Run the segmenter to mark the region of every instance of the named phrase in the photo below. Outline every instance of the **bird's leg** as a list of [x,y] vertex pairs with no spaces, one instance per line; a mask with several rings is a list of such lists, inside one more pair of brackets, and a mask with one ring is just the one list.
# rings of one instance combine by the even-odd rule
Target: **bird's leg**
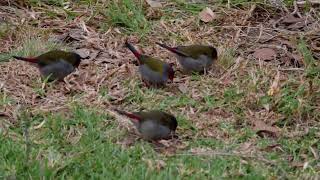
[[160,83],[156,83],[155,86],[157,88],[159,88],[163,85]]
[[144,79],[142,79],[142,80],[144,84],[147,88],[150,88],[150,83]]
[[207,75],[208,72],[206,71],[208,71],[207,68],[204,68],[204,75]]
[[163,144],[158,141],[160,140],[151,140],[152,145],[153,144],[157,147],[164,147],[164,145]]
[[146,86],[146,82],[142,77],[141,80],[144,86]]
[[147,81],[146,82],[146,87],[149,88],[150,88],[151,84]]

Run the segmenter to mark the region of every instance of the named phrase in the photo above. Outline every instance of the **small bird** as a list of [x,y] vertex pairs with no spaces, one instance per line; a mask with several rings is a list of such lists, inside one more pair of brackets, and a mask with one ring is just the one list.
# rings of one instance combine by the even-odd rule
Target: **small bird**
[[128,117],[132,122],[140,133],[144,139],[148,140],[155,141],[163,139],[168,139],[174,135],[178,124],[176,118],[172,115],[165,112],[160,111],[156,110],[150,111],[144,111],[129,113],[121,110],[115,109],[115,111],[122,115],[124,115]]
[[197,45],[184,46],[170,47],[164,44],[157,42],[155,43],[158,44],[158,45],[176,54],[178,60],[182,67],[187,71],[201,72],[205,72],[213,63],[217,58],[217,50],[213,46]]
[[152,57],[139,53],[131,44],[126,41],[125,44],[127,48],[131,51],[138,60],[139,67],[139,71],[141,75],[143,81],[148,87],[152,85],[155,86],[161,86],[165,84],[168,79],[172,82],[173,82],[174,75],[174,71],[172,67],[172,65]]
[[71,52],[67,52],[59,50],[53,50],[36,57],[28,57],[30,58],[14,56],[12,57],[19,60],[25,61],[36,64],[38,67],[42,76],[45,78],[48,78],[48,81],[61,80],[65,77],[71,73],[78,67],[80,63],[83,58],[79,55],[77,53]]

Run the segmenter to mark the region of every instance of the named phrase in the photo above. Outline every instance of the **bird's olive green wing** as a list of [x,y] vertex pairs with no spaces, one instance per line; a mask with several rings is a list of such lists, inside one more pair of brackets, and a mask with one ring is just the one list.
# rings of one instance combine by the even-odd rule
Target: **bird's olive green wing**
[[163,67],[165,63],[159,60],[148,56],[144,56],[141,60],[141,63],[148,66],[150,69],[156,72],[163,73],[164,67]]
[[151,117],[152,117],[160,124],[168,127],[173,130],[175,130],[177,126],[177,122],[174,116],[170,114],[160,111],[150,111],[149,113]]
[[206,55],[210,57],[211,55],[212,57],[212,51],[213,51],[212,47],[208,46],[198,45],[191,45],[189,46],[179,46],[178,45],[177,50],[182,52],[188,56],[194,58],[194,59],[198,59],[200,55]]
[[53,50],[55,51],[50,51],[37,57],[38,61],[39,59],[39,64],[43,66],[48,65],[55,63],[60,60],[63,60],[68,62],[72,64],[74,64],[75,59],[72,55],[71,53],[59,50]]
[[172,130],[176,130],[177,126],[177,122],[175,117],[172,115],[161,111],[155,110],[147,112],[142,111],[140,112],[135,112],[136,115],[141,117],[141,122],[148,120],[152,120],[158,123],[159,124],[163,125],[170,128]]

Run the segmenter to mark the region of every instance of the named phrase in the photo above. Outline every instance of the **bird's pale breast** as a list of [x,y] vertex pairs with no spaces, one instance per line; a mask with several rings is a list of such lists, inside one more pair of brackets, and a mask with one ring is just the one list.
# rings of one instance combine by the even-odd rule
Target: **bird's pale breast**
[[75,68],[69,63],[63,60],[60,60],[55,63],[50,64],[40,68],[40,71],[43,76],[46,77],[50,76],[49,80],[54,80],[58,79],[60,80],[62,79],[74,71]]
[[177,56],[177,58],[182,67],[188,71],[195,71],[199,72],[202,71],[206,68],[207,68],[213,64],[213,59],[210,59],[208,56],[204,55],[200,55],[198,59],[190,58],[192,57],[187,57]]
[[166,82],[168,78],[168,76],[166,74],[158,72],[151,70],[148,66],[143,64],[139,66],[139,71],[142,77],[142,78],[151,83],[159,83],[161,84]]
[[139,132],[141,133],[144,138],[153,140],[160,139],[165,139],[169,137],[171,133],[171,130],[167,127],[155,122],[151,120],[147,120],[142,123],[139,128]]

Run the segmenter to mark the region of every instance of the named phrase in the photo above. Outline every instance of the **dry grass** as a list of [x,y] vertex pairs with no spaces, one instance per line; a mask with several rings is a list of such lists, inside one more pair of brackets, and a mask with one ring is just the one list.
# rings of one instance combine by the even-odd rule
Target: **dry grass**
[[[8,17],[7,22],[14,33],[6,33],[1,42],[1,51],[12,54],[35,55],[56,47],[50,44],[62,44],[70,49],[89,55],[89,59],[83,61],[78,70],[66,78],[64,83],[46,84],[41,82],[38,71],[29,64],[12,60],[0,64],[1,100],[1,112],[8,117],[0,126],[9,132],[18,120],[19,106],[28,109],[32,114],[62,112],[66,114],[70,113],[74,103],[102,112],[115,106],[122,107],[128,110],[147,109],[155,108],[169,111],[177,116],[181,125],[177,130],[183,143],[191,144],[200,139],[216,139],[228,145],[236,144],[239,146],[232,150],[246,154],[256,153],[262,156],[266,155],[265,151],[277,152],[283,160],[292,155],[285,154],[290,150],[282,144],[279,149],[275,148],[266,149],[273,144],[280,143],[288,137],[298,138],[308,134],[311,129],[320,129],[320,95],[319,71],[314,77],[307,77],[307,69],[305,52],[300,52],[299,47],[304,43],[315,59],[315,63],[319,68],[320,18],[313,7],[309,11],[301,12],[308,22],[308,26],[295,30],[287,30],[288,26],[281,24],[280,17],[284,17],[283,13],[269,7],[255,4],[245,7],[238,8],[211,7],[218,16],[213,22],[206,24],[199,21],[197,16],[176,6],[170,2],[162,10],[148,9],[147,19],[152,17],[150,32],[144,37],[137,33],[127,34],[121,27],[113,26],[103,29],[102,22],[109,20],[98,7],[106,4],[84,5],[75,5],[68,9],[69,14],[56,7],[48,12],[47,6],[33,7],[32,10],[13,6],[4,6],[1,16]],[[206,76],[188,75],[178,72],[173,83],[162,89],[148,89],[141,86],[136,67],[132,62],[135,57],[122,45],[126,38],[141,48],[145,53],[169,61],[175,61],[171,54],[156,46],[154,42],[161,41],[172,45],[200,43],[214,45],[219,49],[219,61]],[[252,55],[255,50],[264,47],[275,49],[277,54],[275,59],[270,61],[257,60]],[[270,138],[271,143],[264,149],[260,149],[263,140],[260,136]],[[189,150],[186,144],[179,144],[180,151]],[[168,13],[165,9],[178,8],[174,13]],[[308,154],[310,159],[315,157],[302,151],[298,156]],[[24,45],[32,40],[33,48]],[[70,12],[75,13],[75,17],[68,18]],[[161,18],[157,16],[160,11],[165,16]],[[320,134],[316,132],[313,138],[319,138]],[[319,170],[319,166],[313,165],[314,170]],[[123,138],[118,138],[120,145]],[[273,93],[268,95],[271,87]],[[51,13],[57,13],[52,18]],[[305,162],[303,158],[298,161]],[[180,68],[177,64],[176,69]]]

